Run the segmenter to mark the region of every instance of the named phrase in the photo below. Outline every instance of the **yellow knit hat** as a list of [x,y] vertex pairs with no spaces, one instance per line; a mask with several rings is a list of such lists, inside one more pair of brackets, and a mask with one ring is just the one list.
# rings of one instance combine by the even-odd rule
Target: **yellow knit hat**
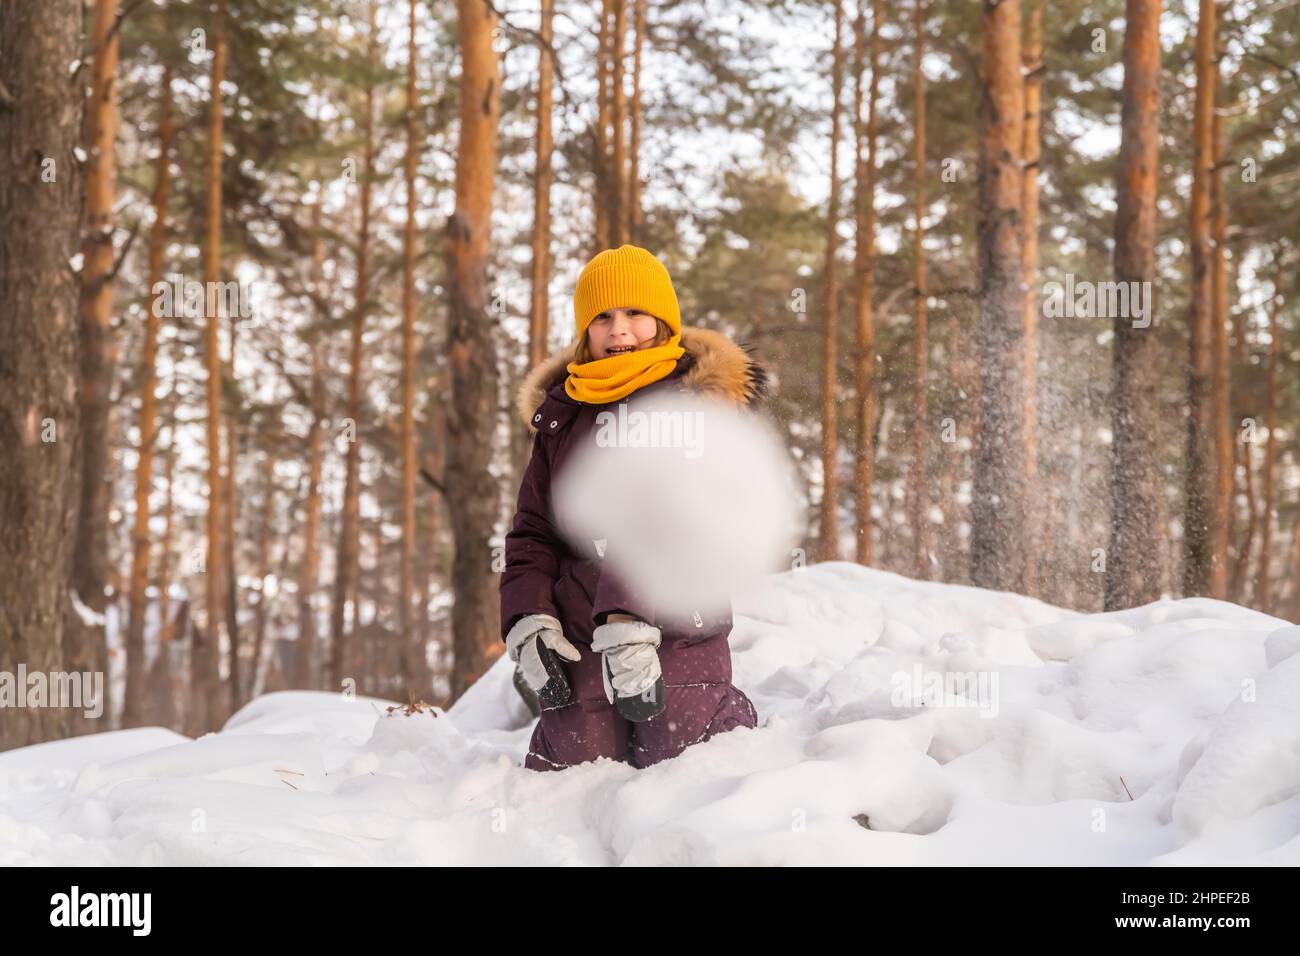
[[577,338],[581,340],[594,316],[613,308],[635,308],[654,315],[667,323],[675,335],[680,334],[681,322],[677,298],[667,269],[651,252],[633,245],[625,244],[615,249],[602,251],[587,263],[579,277],[573,298]]

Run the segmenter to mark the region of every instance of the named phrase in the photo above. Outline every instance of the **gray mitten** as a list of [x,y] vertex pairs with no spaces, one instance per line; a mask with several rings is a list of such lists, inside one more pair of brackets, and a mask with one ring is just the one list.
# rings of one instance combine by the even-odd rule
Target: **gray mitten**
[[664,709],[664,686],[658,650],[661,640],[660,629],[643,621],[620,621],[608,622],[597,627],[593,633],[592,650],[602,652],[602,676],[606,697],[625,719],[638,722],[650,719]]
[[561,623],[554,617],[546,614],[533,614],[520,619],[511,629],[506,638],[507,654],[516,662],[525,681],[538,695],[539,699],[551,706],[560,706],[569,700],[571,691],[558,656],[575,662],[581,659],[580,651],[563,635]]

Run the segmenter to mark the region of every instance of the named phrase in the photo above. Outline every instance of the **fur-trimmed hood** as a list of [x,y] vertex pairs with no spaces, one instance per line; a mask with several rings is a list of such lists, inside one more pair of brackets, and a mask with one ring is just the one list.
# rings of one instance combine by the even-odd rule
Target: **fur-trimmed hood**
[[[680,343],[691,362],[682,376],[682,387],[692,392],[720,397],[742,407],[755,407],[767,396],[768,372],[753,356],[749,347],[735,342],[721,333],[708,329],[682,327]],[[531,433],[536,431],[533,416],[552,388],[563,383],[568,376],[567,365],[572,359],[572,346],[566,346],[553,353],[526,374],[516,394],[516,410]]]

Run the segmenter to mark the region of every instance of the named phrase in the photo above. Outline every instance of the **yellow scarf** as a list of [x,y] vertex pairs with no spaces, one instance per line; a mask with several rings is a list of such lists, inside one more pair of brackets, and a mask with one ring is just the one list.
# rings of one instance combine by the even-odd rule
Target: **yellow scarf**
[[639,388],[664,378],[674,370],[678,359],[686,352],[680,344],[680,333],[662,345],[582,363],[569,363],[566,368],[570,374],[565,382],[566,393],[575,400],[590,404],[604,404],[618,401]]

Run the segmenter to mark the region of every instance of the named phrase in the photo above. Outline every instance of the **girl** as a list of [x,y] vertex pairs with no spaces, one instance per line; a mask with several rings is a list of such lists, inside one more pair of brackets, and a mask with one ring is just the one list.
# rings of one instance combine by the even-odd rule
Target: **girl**
[[528,373],[519,390],[517,408],[536,437],[519,492],[517,511],[505,540],[506,566],[500,585],[502,636],[525,681],[537,692],[542,709],[524,765],[535,770],[559,769],[604,757],[644,767],[679,754],[686,746],[737,726],[756,727],[758,715],[749,699],[731,684],[730,612],[681,620],[657,610],[605,567],[597,544],[582,550],[556,532],[549,487],[572,451],[588,438],[600,411],[617,411],[617,403],[660,389],[681,389],[752,407],[764,396],[767,373],[745,350],[721,334],[703,329],[682,329],[677,299],[667,270],[650,252],[630,244],[599,253],[582,269],[574,295],[577,346],[567,355],[561,349]]

